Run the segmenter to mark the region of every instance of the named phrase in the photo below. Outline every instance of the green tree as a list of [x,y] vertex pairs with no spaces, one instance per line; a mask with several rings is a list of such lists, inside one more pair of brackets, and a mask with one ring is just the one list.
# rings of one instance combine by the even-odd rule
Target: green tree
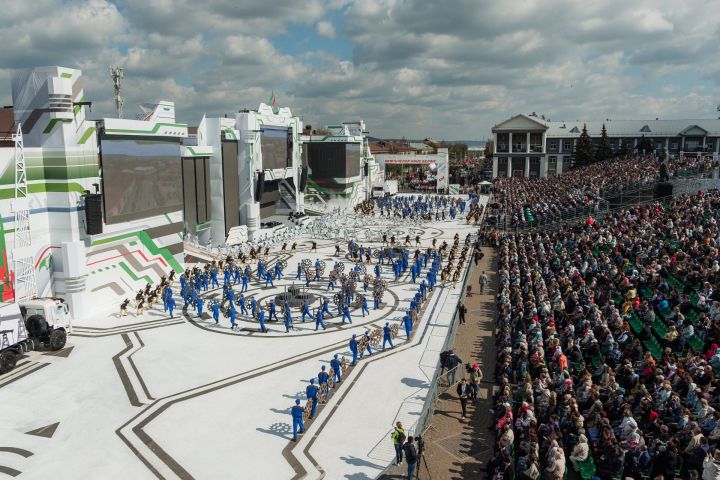
[[578,166],[586,166],[591,164],[594,160],[592,141],[587,131],[586,125],[584,125],[581,134],[577,140],[575,152],[575,164]]
[[460,163],[463,159],[467,157],[468,147],[466,144],[452,144],[448,146],[450,159]]
[[601,136],[597,150],[595,156],[597,162],[602,161],[611,158],[613,154],[612,148],[608,137],[606,127],[604,123],[601,132]]
[[623,139],[620,144],[617,154],[618,157],[626,156],[630,154],[632,149],[630,143],[628,139]]
[[494,140],[488,140],[485,145],[484,153],[484,157],[487,159],[491,159],[493,155],[494,145]]
[[647,138],[643,135],[639,141],[638,140],[637,149],[640,153],[644,153],[648,155],[654,153],[654,147],[653,143],[651,139]]

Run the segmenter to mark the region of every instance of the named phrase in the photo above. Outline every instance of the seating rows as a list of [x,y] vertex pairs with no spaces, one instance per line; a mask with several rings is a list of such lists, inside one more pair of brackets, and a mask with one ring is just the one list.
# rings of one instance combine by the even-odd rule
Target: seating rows
[[656,478],[689,478],[692,471],[720,472],[720,355],[720,235],[716,213],[720,207],[720,193],[715,191],[691,196],[679,196],[665,204],[655,204],[623,210],[597,222],[569,225],[543,232],[501,235],[500,242],[496,381],[496,455],[488,468],[497,472],[512,463],[518,478],[562,479],[568,467],[577,469],[582,478]]

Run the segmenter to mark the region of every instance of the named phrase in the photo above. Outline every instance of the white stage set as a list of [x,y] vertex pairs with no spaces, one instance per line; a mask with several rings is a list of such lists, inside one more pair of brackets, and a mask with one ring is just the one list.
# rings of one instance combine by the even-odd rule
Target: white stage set
[[303,166],[308,170],[308,182],[305,191],[305,212],[327,213],[338,208],[342,210],[350,208],[369,198],[373,185],[381,184],[383,179],[374,158],[371,154],[367,138],[368,133],[364,121],[359,121],[327,126],[320,135],[307,126],[301,138],[303,153]]
[[[394,453],[387,434],[396,419],[411,427],[419,417],[461,292],[462,280],[456,286],[436,287],[424,305],[409,342],[400,321],[418,287],[405,273],[397,282],[387,263],[381,272],[388,285],[380,309],[374,310],[370,296],[370,313],[363,318],[359,308],[352,308],[353,324],[342,323],[331,300],[332,318],[326,319],[327,329],[315,331],[315,321],[300,322],[299,309],[292,309],[295,329],[286,334],[282,322],[266,322],[270,332],[261,334],[257,321],[238,319],[239,329],[232,330],[226,317],[216,325],[207,311],[201,318],[193,310],[170,319],[159,304],[140,317],[115,314],[75,324],[67,346],[60,355],[31,351],[15,371],[0,378],[0,398],[5,420],[0,435],[6,445],[32,453],[29,457],[5,456],[2,463],[23,473],[24,478],[234,478],[240,468],[244,478],[373,478],[392,461]],[[290,407],[296,397],[304,402],[307,383],[337,353],[350,362],[349,338],[383,327],[386,321],[399,326],[394,349],[377,350],[350,369],[297,443],[292,442]],[[336,241],[305,235],[297,239],[297,252],[270,251],[268,270],[279,260],[287,263],[282,280],[275,280],[275,287],[264,288],[265,282],[253,280],[245,297],[254,296],[261,304],[305,282],[296,280],[296,264],[303,259],[325,261],[325,277],[302,290],[314,310],[324,296],[331,299],[334,292],[327,289],[327,272],[340,260],[348,272],[352,265],[347,257],[334,257]],[[452,244],[456,232],[462,240],[476,229],[462,220],[394,225],[375,217],[372,236],[393,235],[401,242],[410,234],[414,250],[414,236],[421,235],[421,248],[430,247],[432,239]],[[205,292],[207,310],[213,298],[221,296],[221,288]],[[312,239],[317,242],[317,252],[310,252]],[[371,274],[376,262],[366,265]],[[382,244],[363,242],[376,248]]]
[[[261,103],[257,110],[244,110],[222,118],[202,118],[196,128],[176,121],[174,102],[164,101],[143,105],[137,119],[116,118],[90,119],[81,70],[62,67],[42,67],[18,72],[13,79],[13,106],[0,110],[0,301],[40,296],[65,298],[73,318],[83,319],[100,311],[114,311],[123,300],[172,271],[182,272],[184,263],[206,258],[229,241],[234,245],[247,241],[266,242],[297,233],[296,227],[310,220],[304,212],[304,189],[309,179],[302,121],[287,108],[274,108]],[[333,127],[328,138],[312,138],[312,142],[355,145],[343,163],[355,160],[354,169],[360,172],[345,183],[354,194],[315,214],[352,206],[366,198],[370,175],[378,174],[368,152],[363,121]]]
[[[271,249],[265,259],[268,270],[281,262],[286,276],[268,288],[254,277],[245,295],[266,306],[270,299],[301,297],[313,309],[335,292],[328,290],[328,274],[337,265],[348,273],[354,265],[348,256],[334,256],[337,243],[345,253],[350,239],[377,249],[384,233],[415,250],[416,235],[422,248],[461,238],[476,231],[461,215],[454,221],[425,222],[354,214],[351,207],[364,199],[378,172],[367,152],[363,122],[346,124],[330,133],[344,148],[344,177],[356,184],[344,207],[324,216],[304,217],[304,187],[309,175],[303,155],[302,123],[286,108],[274,109],[266,105],[225,118],[203,118],[197,128],[176,122],[174,103],[163,101],[143,106],[140,118],[88,120],[80,70],[48,66],[21,72],[13,79],[13,108],[2,109],[0,159],[0,299],[7,304],[35,296],[64,298],[73,321],[66,347],[58,350],[18,349],[16,369],[0,375],[0,403],[2,407],[0,473],[32,479],[223,478],[274,479],[309,478],[374,478],[394,457],[387,435],[395,419],[412,426],[420,414],[463,284],[436,287],[425,303],[408,340],[400,322],[418,288],[407,273],[396,279],[389,265],[382,266],[384,296],[377,310],[368,292],[369,314],[363,317],[358,304],[351,307],[352,324],[343,324],[333,304],[326,329],[315,331],[314,321],[301,322],[299,309],[291,305],[295,329],[285,334],[280,308],[278,323],[267,321],[268,333],[261,332],[257,321],[239,315],[234,331],[225,316],[216,324],[209,313],[212,300],[222,297],[222,288],[204,291],[205,312],[183,311],[177,277],[186,269],[215,257],[249,249],[248,239]],[[292,442],[290,407],[297,397],[305,404],[305,386],[336,353],[348,360],[350,335],[376,334],[389,321],[396,347],[365,358],[350,370],[297,442]],[[137,295],[173,275],[174,316],[163,310],[162,301],[150,302],[150,295]],[[295,277],[298,261],[325,262],[324,277],[307,285]],[[340,150],[320,148],[320,160],[326,153],[341,154]],[[128,298],[127,317],[119,314],[124,298]],[[375,261],[365,267],[372,276]],[[249,261],[255,277],[258,264]]]

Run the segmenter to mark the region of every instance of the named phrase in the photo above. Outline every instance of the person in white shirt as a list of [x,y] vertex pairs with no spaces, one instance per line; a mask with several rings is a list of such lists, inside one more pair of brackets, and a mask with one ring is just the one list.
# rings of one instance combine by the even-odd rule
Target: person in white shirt
[[570,456],[570,459],[574,469],[579,472],[578,464],[586,461],[589,455],[589,447],[587,437],[583,434],[579,434],[578,442],[575,446]]

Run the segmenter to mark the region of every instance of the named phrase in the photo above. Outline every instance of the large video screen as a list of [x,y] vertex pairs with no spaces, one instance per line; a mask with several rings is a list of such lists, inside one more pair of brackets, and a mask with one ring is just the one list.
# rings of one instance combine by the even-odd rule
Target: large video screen
[[137,139],[101,137],[101,154],[102,176],[105,216],[106,223],[110,224],[145,218],[183,209],[183,183],[179,141],[162,141],[155,139]]
[[346,158],[345,167],[347,177],[352,177],[360,175],[360,143],[345,143]]
[[263,169],[282,169],[291,166],[290,157],[288,150],[288,130],[277,128],[261,128],[261,151],[262,155]]
[[317,142],[308,144],[308,164],[311,170],[311,178],[316,179],[345,178],[360,176],[360,143],[326,142]]

